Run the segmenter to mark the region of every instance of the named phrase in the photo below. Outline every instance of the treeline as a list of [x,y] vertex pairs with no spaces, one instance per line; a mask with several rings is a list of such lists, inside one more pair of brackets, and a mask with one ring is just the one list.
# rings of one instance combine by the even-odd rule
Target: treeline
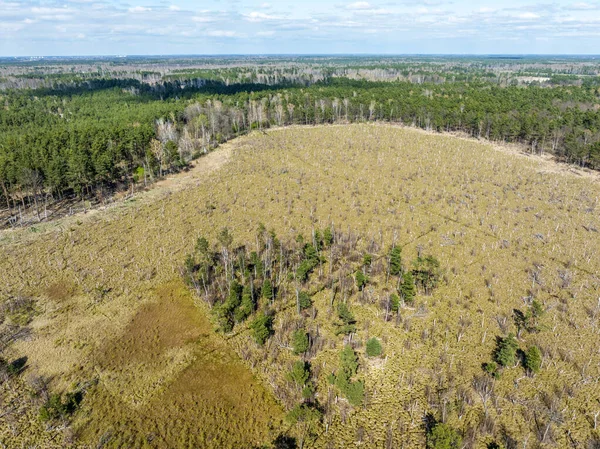
[[566,162],[596,169],[600,169],[600,115],[598,108],[600,89],[592,87],[500,87],[491,83],[414,84],[409,82],[371,82],[329,78],[308,87],[270,86],[262,84],[226,84],[218,81],[180,80],[152,85],[135,80],[95,80],[54,89],[10,92],[2,97],[3,107],[0,112],[0,203],[12,208],[45,195],[54,197],[70,194],[90,195],[106,188],[152,178],[183,166],[192,158],[204,153],[219,143],[253,129],[302,124],[307,125],[380,121],[398,123],[433,131],[454,131],[492,140],[525,144],[534,153],[550,152]]
[[514,87],[502,88],[483,84],[475,86],[453,85],[416,85],[409,83],[374,83],[344,80],[331,80],[325,84],[317,84],[308,88],[275,89],[252,93],[244,92],[233,95],[217,96],[188,108],[188,118],[202,115],[211,120],[213,136],[219,135],[221,139],[227,139],[249,129],[298,124],[308,125],[330,123],[380,121],[398,123],[438,132],[449,131],[462,132],[478,138],[524,144],[534,153],[552,153],[565,162],[596,169],[600,168],[600,115],[595,106],[599,92],[594,89],[572,88],[547,89],[538,87]]
[[69,194],[91,195],[107,187],[115,187],[118,183],[128,184],[139,167],[153,168],[158,163],[151,151],[151,140],[157,136],[157,118],[174,118],[181,113],[182,104],[174,101],[153,101],[114,89],[103,91],[65,97],[49,96],[17,95],[4,97],[4,108],[0,112],[0,126],[3,131],[0,135],[0,186],[3,205],[11,209],[49,195],[56,198]]
[[213,97],[210,102],[199,102],[194,109],[210,118],[215,125],[215,133],[228,138],[248,129],[297,124],[307,125],[328,123],[380,121],[398,123],[438,132],[449,131],[466,133],[474,137],[498,141],[526,144],[532,153],[550,152],[566,162],[596,169],[600,168],[600,114],[597,107],[600,89],[584,88],[499,87],[489,84],[423,84],[352,81],[345,79],[331,79],[325,83],[318,83],[308,88],[291,88]]

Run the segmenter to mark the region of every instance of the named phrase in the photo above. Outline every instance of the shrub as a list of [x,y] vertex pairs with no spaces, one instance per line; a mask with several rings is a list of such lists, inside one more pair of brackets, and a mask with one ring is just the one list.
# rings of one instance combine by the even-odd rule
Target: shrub
[[288,374],[288,378],[299,386],[305,386],[310,376],[310,369],[308,363],[301,361],[296,361],[293,365],[291,370]]
[[0,305],[0,324],[3,320],[3,315],[14,324],[20,326],[24,326],[30,323],[37,313],[35,300],[31,298],[19,295],[18,296],[10,298]]
[[300,310],[304,310],[310,308],[312,305],[312,301],[310,296],[307,292],[303,291],[301,291],[298,295],[298,305]]
[[366,348],[366,352],[367,356],[372,357],[376,357],[382,354],[382,347],[379,341],[376,337],[372,337],[367,341]]
[[362,291],[368,282],[368,279],[366,275],[360,270],[358,270],[355,274],[355,280],[357,287],[360,291]]
[[427,449],[459,449],[462,445],[462,439],[456,430],[444,423],[436,423],[429,431],[427,435]]
[[293,333],[292,337],[292,341],[293,351],[295,355],[301,354],[307,351],[309,347],[309,341],[308,334],[302,329],[298,329]]
[[82,392],[73,392],[65,394],[64,396],[56,393],[51,395],[46,402],[40,409],[39,416],[42,421],[48,421],[66,418],[74,413],[77,409],[83,397]]
[[273,333],[272,324],[272,317],[266,315],[262,313],[251,323],[250,328],[252,330],[252,334],[255,340],[259,345],[263,345],[266,341]]

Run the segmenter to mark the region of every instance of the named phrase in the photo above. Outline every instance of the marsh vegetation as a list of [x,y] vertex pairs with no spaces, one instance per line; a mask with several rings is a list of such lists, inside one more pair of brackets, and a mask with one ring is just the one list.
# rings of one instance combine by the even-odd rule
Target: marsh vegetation
[[[72,217],[37,227],[3,231],[0,263],[2,355],[0,441],[7,446],[33,445],[59,448],[65,445],[146,446],[260,447],[277,441],[318,448],[360,445],[367,447],[450,447],[460,441],[464,447],[594,447],[599,437],[598,268],[598,183],[593,178],[551,169],[548,161],[495,149],[489,144],[379,124],[360,124],[259,131],[229,142],[206,158],[228,150],[232,154],[219,169],[190,179],[183,189],[149,191],[119,207],[81,219]],[[425,273],[440,270],[433,285]]]

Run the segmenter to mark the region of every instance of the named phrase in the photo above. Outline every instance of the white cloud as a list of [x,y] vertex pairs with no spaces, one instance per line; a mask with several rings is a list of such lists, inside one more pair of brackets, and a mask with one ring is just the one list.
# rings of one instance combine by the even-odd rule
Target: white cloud
[[147,7],[139,6],[134,6],[136,7],[131,7],[127,10],[131,13],[139,13],[148,12],[152,11],[152,9]]
[[373,9],[373,8],[370,3],[363,1],[360,1],[349,4],[346,9],[353,10],[364,10]]
[[[549,52],[570,51],[591,52],[595,42],[589,41],[586,48],[583,37],[593,37],[600,33],[600,0],[561,0],[554,3],[511,2],[512,6],[463,0],[428,0],[417,2],[406,0],[323,0],[305,3],[294,0],[240,0],[192,1],[188,0],[8,0],[0,0],[0,53],[7,55],[23,51],[38,53],[38,48],[50,48],[49,52],[77,52],[75,37],[81,34],[90,42],[87,52],[104,54],[122,51],[125,42],[129,53],[178,52],[195,51],[200,40],[208,41],[221,51],[241,52],[257,50],[234,37],[262,38],[260,51],[279,52],[311,51],[328,52],[342,52],[346,51],[371,52],[418,49],[425,43],[422,51],[443,52],[457,44],[456,52],[483,51],[505,51],[510,48],[515,52],[537,52],[541,47],[510,47],[509,38],[517,38],[524,42],[543,42],[548,38],[556,44],[556,49],[549,47]],[[558,35],[574,37],[560,41],[552,38]],[[319,46],[311,46],[310,41],[319,41]]]
[[517,18],[517,19],[526,20],[532,20],[539,19],[540,17],[540,15],[535,13],[529,12],[524,12],[522,13],[518,13],[513,16]]
[[572,10],[595,10],[600,9],[600,5],[583,2],[577,2],[579,3],[574,3],[565,7],[565,9]]
[[214,37],[226,37],[228,38],[239,37],[238,33],[234,31],[228,30],[211,30],[206,33],[207,36]]
[[201,23],[210,23],[215,21],[215,19],[210,17],[200,16],[195,16],[190,19],[194,22]]
[[243,14],[243,15],[247,21],[254,22],[259,22],[273,20],[279,20],[282,18],[275,16],[259,12],[254,11],[248,14]]

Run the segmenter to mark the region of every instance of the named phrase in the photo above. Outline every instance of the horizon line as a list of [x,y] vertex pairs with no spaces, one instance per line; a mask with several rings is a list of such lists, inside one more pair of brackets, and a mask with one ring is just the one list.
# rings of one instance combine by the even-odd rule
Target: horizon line
[[212,54],[177,53],[161,54],[83,54],[61,55],[18,55],[6,56],[0,55],[0,60],[7,59],[38,58],[62,58],[66,59],[73,58],[125,58],[148,57],[206,57],[210,58],[219,57],[368,57],[372,56],[383,57],[484,57],[594,57],[600,57],[600,53],[362,53],[358,52],[356,53],[224,53],[220,54],[216,53]]

